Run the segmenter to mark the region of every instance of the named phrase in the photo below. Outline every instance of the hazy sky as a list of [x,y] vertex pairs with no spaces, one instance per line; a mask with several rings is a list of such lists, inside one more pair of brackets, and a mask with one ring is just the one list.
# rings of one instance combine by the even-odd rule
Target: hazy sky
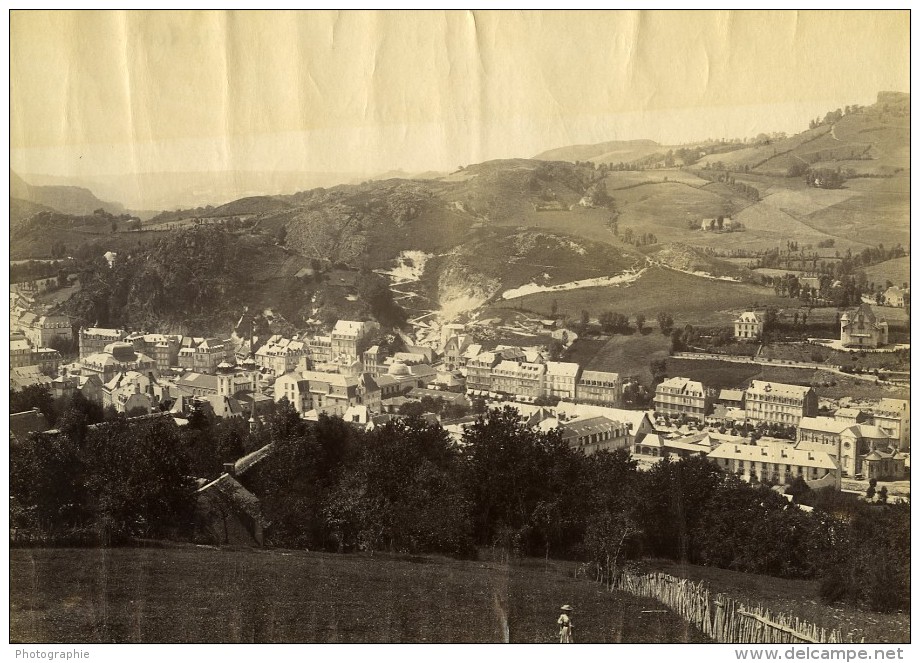
[[752,136],[761,131],[801,131],[811,117],[850,103],[872,103],[878,90],[909,91],[909,14],[905,12],[421,12],[206,12],[13,11],[11,18],[11,161],[18,172],[84,176],[140,172],[226,170],[365,171],[446,169],[491,158],[529,156],[554,146],[644,137],[671,143],[714,137]]

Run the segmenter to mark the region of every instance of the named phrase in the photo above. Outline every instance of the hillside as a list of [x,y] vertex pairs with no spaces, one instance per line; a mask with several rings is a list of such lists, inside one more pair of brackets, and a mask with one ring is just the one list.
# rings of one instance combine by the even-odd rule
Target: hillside
[[82,187],[57,185],[35,186],[29,184],[14,172],[10,170],[10,197],[22,200],[67,214],[80,215],[92,214],[96,209],[103,209],[109,213],[120,214],[125,212],[124,206],[119,203],[107,202],[99,199],[88,189]]
[[[791,237],[801,245],[813,245],[833,239],[837,248],[859,250],[882,243],[888,246],[909,244],[909,94],[880,92],[877,103],[869,106],[849,106],[831,111],[794,136],[762,135],[750,143],[722,142],[678,147],[660,146],[657,155],[634,154],[624,168],[616,167],[607,171],[606,190],[613,197],[621,232],[626,227],[636,234],[652,232],[660,242],[681,242],[727,255],[739,250],[757,252],[783,245]],[[542,153],[572,160],[590,159],[597,163],[620,163],[603,155],[610,146],[628,147],[628,142],[561,148]],[[728,234],[694,232],[689,229],[702,219],[726,215],[741,223],[741,232]],[[820,188],[806,185],[802,176],[809,169],[839,170],[846,180],[840,188]],[[668,166],[668,155],[673,157],[673,166]]]
[[890,280],[893,285],[900,286],[904,283],[910,284],[910,256],[892,259],[869,267],[865,269],[868,280],[881,286]]
[[655,613],[653,618],[642,619],[642,610],[661,610],[657,602],[607,590],[586,579],[573,580],[573,565],[562,562],[527,559],[505,563],[416,556],[326,554],[291,550],[238,550],[185,546],[172,548],[58,549],[15,549],[11,551],[11,641],[27,643],[111,642],[208,643],[502,643],[549,643],[558,639],[556,621],[562,602],[577,606],[577,641],[600,643],[706,642],[706,637],[671,613]]
[[652,140],[638,139],[639,140],[611,141],[596,144],[576,145],[548,150],[532,157],[537,160],[562,161],[570,161],[623,162],[628,163],[638,160],[667,148],[663,148],[660,144]]
[[20,198],[10,197],[10,228],[14,229],[32,216],[41,212],[47,212],[52,213],[57,212],[50,207]]
[[794,136],[762,146],[741,149],[726,155],[708,155],[696,165],[716,167],[719,161],[731,170],[749,169],[762,174],[784,176],[791,167],[806,164],[813,167],[852,169],[859,175],[892,175],[909,169],[910,126],[909,122],[910,102],[909,94],[895,93],[879,93],[877,103],[864,107],[849,107],[829,112],[817,126]]
[[[503,159],[465,166],[450,174],[429,179],[378,179],[281,195],[252,195],[222,204],[164,212],[141,224],[88,215],[55,214],[26,199],[15,202],[11,256],[21,259],[50,256],[52,240],[72,254],[99,255],[106,251],[127,252],[155,243],[177,231],[202,225],[220,226],[245,246],[239,281],[248,306],[284,307],[295,326],[311,315],[301,285],[292,274],[314,263],[390,275],[412,255],[411,279],[393,277],[394,295],[413,318],[437,315],[446,320],[500,300],[509,289],[519,306],[536,299],[541,307],[559,291],[560,301],[577,316],[581,309],[605,308],[607,292],[645,292],[646,302],[661,302],[697,318],[693,300],[670,298],[657,290],[670,284],[648,272],[632,289],[632,274],[652,264],[696,278],[699,290],[713,290],[713,278],[720,279],[731,302],[768,298],[772,292],[755,288],[758,279],[747,268],[759,254],[784,248],[792,238],[805,252],[832,245],[832,253],[909,243],[909,172],[896,165],[905,155],[907,95],[882,95],[878,104],[832,112],[795,137],[760,135],[756,142],[720,141],[674,149],[648,141],[619,141],[544,152],[539,159]],[[857,161],[873,173],[859,171],[836,188],[820,188],[779,166],[791,159],[810,167],[828,166],[830,157],[853,161],[842,149],[859,138],[868,146]],[[617,149],[644,153],[633,163],[597,161]],[[327,309],[352,310],[346,299],[333,305],[330,296],[313,299]],[[35,189],[11,175],[14,194]],[[283,293],[293,289],[300,294],[285,307]],[[578,156],[578,164],[548,158]],[[829,140],[836,145],[833,152],[822,146]]]
[[696,248],[683,244],[656,245],[647,252],[650,261],[680,272],[719,279],[738,281],[756,281],[754,275],[747,269],[738,266],[730,262],[713,257]]

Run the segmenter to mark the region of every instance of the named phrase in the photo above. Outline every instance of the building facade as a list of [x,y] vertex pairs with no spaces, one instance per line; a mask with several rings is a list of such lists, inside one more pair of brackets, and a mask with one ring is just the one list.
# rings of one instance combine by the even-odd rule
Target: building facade
[[854,312],[845,312],[840,319],[840,341],[846,347],[868,348],[872,349],[888,344],[888,323],[876,315],[869,304],[864,303]]
[[815,489],[826,486],[840,488],[841,472],[837,463],[828,453],[794,448],[791,444],[749,444],[728,442],[721,444],[708,454],[709,458],[726,471],[735,474],[745,481],[758,481],[768,483],[787,484],[800,477],[811,487]]
[[802,418],[816,416],[818,407],[818,398],[813,388],[802,386],[754,380],[745,393],[745,416],[747,420],[756,424],[761,422],[797,426]]
[[763,333],[764,321],[762,316],[752,311],[748,311],[741,314],[734,322],[735,338],[741,340],[753,340],[760,339]]
[[90,355],[103,352],[106,346],[110,344],[122,341],[126,338],[127,334],[124,330],[120,329],[96,328],[81,328],[79,332],[79,355],[81,360]]
[[557,362],[551,361],[545,363],[545,383],[544,396],[564,400],[575,400],[577,396],[577,387],[581,370],[577,363],[567,362]]
[[701,421],[709,413],[711,402],[703,385],[699,382],[680,377],[672,377],[659,384],[656,390],[654,401],[656,413],[670,415],[684,415]]
[[622,382],[619,374],[610,372],[583,370],[580,375],[576,384],[575,397],[576,401],[580,403],[618,407],[622,406]]

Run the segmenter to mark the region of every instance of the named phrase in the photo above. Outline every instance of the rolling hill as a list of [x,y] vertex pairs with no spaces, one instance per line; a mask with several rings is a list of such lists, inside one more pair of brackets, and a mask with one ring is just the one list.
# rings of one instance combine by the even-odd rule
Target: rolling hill
[[29,184],[14,172],[10,170],[10,197],[67,214],[80,215],[92,214],[96,209],[103,209],[109,213],[120,214],[125,212],[124,206],[119,203],[107,202],[99,199],[88,189],[82,187],[57,185],[35,186]]
[[[571,314],[606,307],[624,295],[629,308],[653,313],[664,305],[694,317],[715,300],[725,304],[720,320],[734,308],[772,296],[746,268],[723,260],[784,248],[789,239],[806,248],[831,245],[838,251],[909,242],[909,171],[906,156],[908,95],[882,94],[875,105],[836,115],[795,136],[752,144],[720,142],[684,148],[678,160],[700,158],[691,165],[658,166],[665,147],[651,141],[619,141],[551,150],[534,159],[504,159],[469,165],[447,175],[422,179],[377,179],[280,195],[252,195],[214,206],[164,212],[141,225],[115,228],[108,217],[70,213],[34,198],[37,190],[11,173],[13,218],[20,224],[10,243],[12,258],[47,257],[52,237],[72,251],[95,256],[109,250],[131,253],[170,237],[172,233],[204,224],[222,227],[239,247],[238,283],[239,305],[284,307],[285,292],[304,292],[295,274],[312,264],[387,274],[411,255],[420,260],[409,291],[403,283],[395,292],[412,317],[438,313],[446,319],[502,300],[502,292],[526,286],[531,293],[515,302],[543,311],[560,288],[559,300]],[[859,162],[859,169],[837,189],[817,188],[786,172],[789,159],[816,167]],[[592,287],[583,281],[632,275],[645,267],[653,268],[630,287]],[[349,307],[355,292],[320,297],[326,307]],[[701,220],[730,216],[732,229],[701,230]],[[286,310],[300,319],[310,313],[299,295]],[[610,166],[613,152],[636,159],[628,168]],[[847,150],[861,141],[866,145],[856,160]],[[83,202],[99,201],[85,190]],[[550,159],[574,158],[578,163]],[[58,191],[58,203],[68,191]]]

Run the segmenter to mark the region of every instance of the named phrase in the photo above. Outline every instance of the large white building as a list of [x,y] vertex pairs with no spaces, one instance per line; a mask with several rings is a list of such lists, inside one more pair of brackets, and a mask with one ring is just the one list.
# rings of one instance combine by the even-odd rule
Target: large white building
[[896,440],[887,432],[876,425],[864,423],[853,424],[849,420],[830,417],[804,417],[800,420],[797,436],[797,449],[821,451],[828,453],[837,461],[844,475],[850,477],[863,473],[861,458],[874,450],[887,451]]
[[545,365],[545,387],[544,396],[575,401],[580,367],[577,363],[548,361]]
[[81,328],[79,332],[79,356],[82,359],[90,355],[104,351],[105,347],[112,343],[123,341],[127,337],[127,332],[121,329],[99,328]]
[[272,371],[275,375],[279,376],[294,370],[302,358],[308,355],[309,349],[308,344],[298,340],[285,338],[279,335],[273,335],[255,354],[255,361],[259,367]]
[[580,375],[576,384],[575,397],[577,402],[591,404],[604,405],[615,407],[622,405],[622,382],[619,374],[605,371],[583,370]]
[[888,344],[888,322],[876,316],[869,304],[864,303],[854,312],[845,312],[840,319],[840,339],[843,346],[850,347],[867,348],[871,349]]
[[544,364],[505,360],[500,362],[492,369],[491,390],[495,392],[514,396],[527,400],[533,400],[543,395],[543,385],[546,368]]
[[745,395],[745,418],[752,423],[774,423],[793,426],[797,426],[802,418],[816,416],[818,407],[818,398],[813,388],[804,386],[754,380]]
[[752,311],[748,311],[741,314],[734,322],[735,338],[741,340],[745,340],[760,339],[763,333],[764,321],[762,316]]
[[708,457],[727,472],[735,473],[745,481],[756,480],[781,484],[790,483],[797,477],[801,477],[811,488],[830,486],[840,489],[841,471],[839,465],[831,455],[822,451],[795,448],[791,443],[786,444],[773,442],[753,444],[725,442],[709,452]]
[[906,400],[884,398],[873,409],[873,420],[876,426],[886,431],[896,443],[900,451],[908,451],[910,447],[910,402]]
[[380,412],[380,389],[370,376],[364,375],[355,377],[334,373],[323,373],[312,371],[296,371],[281,376],[274,382],[274,401],[279,402],[283,397],[292,403],[296,411],[304,415],[312,410],[334,416],[343,416],[351,406],[366,405],[371,412]]
[[656,414],[682,414],[701,421],[708,414],[710,402],[703,384],[683,377],[674,377],[663,381],[656,389],[654,403]]
[[333,361],[359,360],[365,348],[364,343],[365,338],[380,327],[373,321],[356,321],[338,320],[335,325],[330,336],[332,356]]

